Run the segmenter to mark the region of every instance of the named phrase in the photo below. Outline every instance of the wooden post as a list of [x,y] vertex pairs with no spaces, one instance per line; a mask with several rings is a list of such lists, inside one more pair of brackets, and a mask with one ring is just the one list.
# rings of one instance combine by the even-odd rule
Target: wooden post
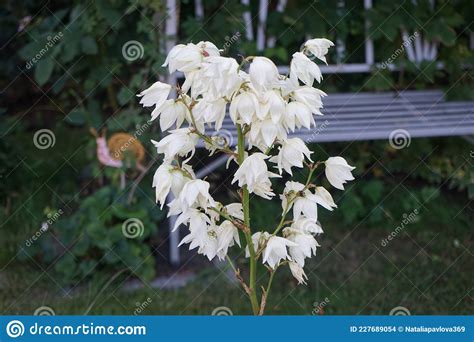
[[[365,42],[365,63],[370,67],[374,66],[374,48],[373,41],[370,34],[370,28],[371,22],[367,19],[365,19],[365,37],[366,35]],[[365,11],[367,11],[371,9],[373,5],[371,0],[364,0],[364,7]]]

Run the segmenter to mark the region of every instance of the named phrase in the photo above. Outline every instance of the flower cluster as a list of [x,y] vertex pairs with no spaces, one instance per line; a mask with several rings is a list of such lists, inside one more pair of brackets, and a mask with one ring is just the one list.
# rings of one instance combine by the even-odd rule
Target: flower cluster
[[[352,168],[342,157],[332,157],[324,161],[312,161],[312,153],[300,138],[288,136],[295,130],[315,126],[315,115],[321,115],[322,101],[326,94],[312,85],[322,81],[321,71],[310,55],[326,62],[325,56],[333,43],[326,39],[311,39],[304,44],[302,51],[293,54],[288,75],[281,75],[273,62],[265,57],[247,57],[239,64],[235,59],[221,56],[218,48],[210,42],[202,42],[177,45],[170,51],[165,63],[171,73],[178,71],[184,74],[184,83],[174,89],[171,85],[157,82],[139,94],[144,107],[153,107],[152,120],[158,119],[162,131],[168,131],[167,135],[158,142],[153,141],[158,153],[163,155],[163,162],[154,175],[153,185],[156,189],[156,200],[163,206],[169,193],[175,197],[169,204],[169,215],[179,215],[175,225],[188,224],[189,232],[181,242],[210,258],[225,258],[230,247],[241,244],[239,233],[246,237],[246,255],[251,258],[260,259],[272,271],[286,263],[299,283],[304,283],[307,278],[303,269],[306,259],[315,255],[318,244],[314,236],[323,232],[318,220],[318,207],[333,210],[336,206],[331,195],[324,187],[313,185],[312,174],[319,165],[325,165],[326,178],[336,189],[344,189],[343,184],[352,179]],[[239,165],[231,183],[237,183],[242,202],[225,205],[217,201],[210,195],[210,183],[196,178],[190,162],[200,138],[205,141],[204,146],[212,153],[219,151],[228,154],[230,161]],[[270,179],[283,177],[284,172],[292,176],[295,168],[303,168],[305,164],[310,168],[307,184],[288,181],[280,197],[283,211],[280,223],[273,231],[268,227],[249,227],[248,194],[252,193],[269,201],[275,196]],[[206,130],[219,131],[227,114],[235,125],[240,140],[237,147],[219,143]],[[177,97],[170,96],[175,89]],[[291,212],[293,219],[286,219]]]

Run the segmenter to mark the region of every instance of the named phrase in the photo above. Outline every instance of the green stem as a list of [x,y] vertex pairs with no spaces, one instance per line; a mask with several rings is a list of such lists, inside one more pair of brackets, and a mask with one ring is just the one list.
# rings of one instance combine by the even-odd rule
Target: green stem
[[234,272],[235,273],[237,273],[238,272],[233,262],[229,256],[227,254],[226,257],[230,266]]
[[[244,232],[250,256],[250,274],[249,287],[251,292],[250,295],[250,299],[254,315],[258,315],[259,311],[259,307],[257,295],[256,290],[256,270],[257,266],[256,261],[256,256],[251,234],[250,227],[250,215],[249,196],[249,192],[247,186],[243,186],[242,191],[242,202],[244,217],[244,225],[249,228]],[[238,161],[240,166],[243,162],[245,157],[245,141],[244,136],[241,125],[237,123],[238,139]]]
[[274,277],[275,274],[278,268],[278,266],[272,271],[271,271],[269,279],[267,286],[267,287],[265,290],[265,306],[262,310],[262,312],[261,314],[263,315],[265,307],[268,302],[268,300],[269,294]]

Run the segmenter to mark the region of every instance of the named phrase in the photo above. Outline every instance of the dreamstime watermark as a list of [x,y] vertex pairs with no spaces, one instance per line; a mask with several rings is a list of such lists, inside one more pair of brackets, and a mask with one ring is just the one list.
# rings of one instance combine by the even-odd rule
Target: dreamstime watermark
[[32,236],[25,241],[26,248],[32,246],[34,242],[38,240],[49,228],[53,224],[58,221],[59,217],[64,213],[62,209],[60,209],[54,213],[48,213],[46,221],[42,223],[42,224],[39,230],[35,232]]
[[305,140],[306,143],[313,141],[315,137],[322,133],[330,124],[331,123],[327,120],[326,119],[323,123],[318,126],[317,125],[313,131],[312,129],[312,134],[307,138]]
[[402,220],[400,224],[385,238],[381,240],[381,245],[382,247],[386,247],[389,243],[391,241],[403,231],[406,227],[408,225],[416,221],[416,218],[419,213],[418,209],[414,209],[411,213],[407,214],[405,212],[402,216]]
[[137,141],[139,136],[141,136],[144,132],[150,128],[150,122],[147,121],[145,124],[141,125],[137,124],[135,133],[124,143],[114,152],[114,158],[117,159],[121,159],[120,156],[127,151],[128,151],[131,146]]
[[47,39],[48,41],[42,49],[31,59],[26,63],[26,69],[30,70],[33,66],[35,64],[53,47],[63,38],[63,34],[61,31],[59,32],[53,36],[48,36]]
[[6,332],[8,336],[12,338],[16,338],[23,335],[25,331],[25,328],[22,322],[17,320],[13,320],[9,322],[6,327]]
[[136,218],[130,218],[123,222],[122,227],[122,232],[125,237],[131,239],[137,238],[143,236],[144,232],[144,226],[142,221]]
[[55,316],[55,312],[51,307],[45,306],[40,306],[42,307],[38,307],[34,312],[34,315],[37,316]]
[[152,300],[149,296],[146,300],[141,303],[137,302],[136,305],[136,309],[135,309],[133,314],[136,316],[141,314],[152,302]]
[[144,53],[144,48],[142,44],[138,41],[134,40],[130,40],[125,43],[122,47],[122,56],[128,61],[134,61],[143,57]]
[[389,143],[392,148],[397,149],[402,149],[406,147],[409,147],[411,143],[411,137],[410,133],[406,130],[402,129],[396,129],[391,132],[389,136]]
[[399,306],[397,306],[390,311],[389,315],[392,316],[410,316],[411,314],[409,310],[405,307]]
[[232,316],[233,314],[232,310],[230,308],[223,306],[219,306],[221,307],[217,307],[212,311],[211,315],[216,316]]
[[318,302],[314,301],[313,306],[312,315],[320,315],[324,314],[324,309],[330,302],[329,298],[327,297],[322,300],[324,301]]
[[145,325],[121,325],[117,326],[111,325],[106,326],[102,325],[95,325],[93,323],[66,325],[44,325],[37,322],[29,326],[27,325],[28,329],[25,329],[25,325],[19,320],[11,320],[6,326],[6,332],[9,337],[13,338],[17,338],[25,334],[25,332],[30,335],[49,336],[53,335],[58,336],[62,335],[69,336],[76,336],[80,335],[89,336],[100,336],[109,335],[113,336],[120,335],[147,335],[147,330]]
[[389,67],[389,65],[393,64],[394,61],[404,52],[406,47],[410,45],[419,35],[419,34],[420,33],[416,32],[414,34],[408,37],[408,39],[404,40],[404,41],[400,47],[394,51],[392,55],[378,66],[382,69],[385,69]]
[[56,140],[55,133],[48,129],[41,129],[37,131],[36,131],[33,137],[33,142],[36,148],[43,150],[49,148],[54,147]]
[[224,39],[225,39],[225,42],[223,46],[223,52],[227,52],[230,47],[241,39],[241,34],[238,30],[236,33],[229,37],[230,36],[226,36]]

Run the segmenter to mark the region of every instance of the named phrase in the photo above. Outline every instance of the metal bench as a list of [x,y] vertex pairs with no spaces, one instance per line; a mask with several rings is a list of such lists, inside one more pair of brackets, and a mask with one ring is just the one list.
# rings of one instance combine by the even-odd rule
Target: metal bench
[[[371,140],[388,140],[393,138],[394,133],[401,132],[408,139],[419,137],[460,136],[474,135],[474,102],[464,101],[446,102],[442,91],[435,90],[421,91],[414,91],[410,90],[400,92],[370,93],[351,93],[331,94],[323,100],[324,106],[322,110],[323,116],[316,116],[316,126],[310,130],[302,129],[290,134],[290,136],[299,137],[308,143]],[[227,137],[231,146],[237,142],[237,133],[234,126],[228,115],[224,121],[220,134]],[[220,156],[197,172],[198,177],[205,176],[226,162],[226,156]],[[208,134],[215,134],[211,129]]]

